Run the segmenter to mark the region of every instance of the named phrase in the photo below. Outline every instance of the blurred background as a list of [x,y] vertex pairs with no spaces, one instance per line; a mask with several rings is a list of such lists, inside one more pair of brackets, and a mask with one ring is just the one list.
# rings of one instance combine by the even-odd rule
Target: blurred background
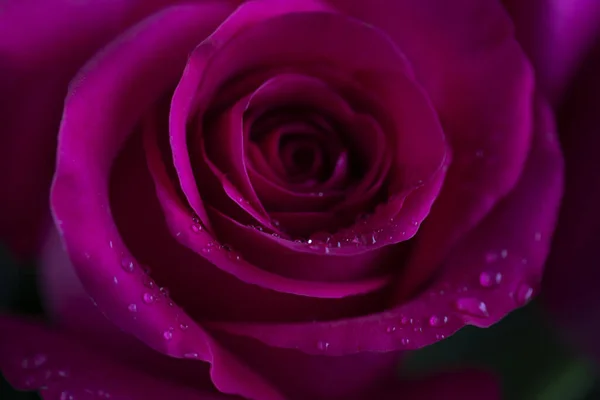
[[[579,355],[558,336],[557,331],[546,317],[539,301],[534,301],[527,306],[514,312],[497,325],[487,329],[468,327],[449,338],[430,347],[412,353],[398,368],[399,377],[417,376],[441,369],[461,365],[489,367],[502,377],[505,400],[600,400],[600,382],[591,363]],[[34,265],[17,265],[6,251],[0,249],[0,311],[43,316],[44,311],[37,288]],[[5,380],[0,379],[0,400],[28,400],[41,399],[36,393],[14,391]]]

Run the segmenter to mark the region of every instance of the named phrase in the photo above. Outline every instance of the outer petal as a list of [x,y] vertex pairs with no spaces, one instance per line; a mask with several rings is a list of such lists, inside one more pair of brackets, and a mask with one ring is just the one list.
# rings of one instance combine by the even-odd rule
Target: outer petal
[[9,0],[2,2],[0,16],[0,120],[2,124],[0,136],[0,185],[6,189],[0,200],[0,239],[21,255],[29,254],[38,248],[40,228],[48,222],[48,199],[50,183],[53,172],[57,132],[68,83],[85,61],[110,39],[143,17],[176,0],[121,0],[94,2],[79,2],[68,0]]
[[579,73],[579,77],[572,85],[569,95],[565,99],[565,107],[559,112],[559,125],[562,129],[566,166],[566,185],[565,196],[543,286],[544,303],[569,340],[600,363],[600,295],[597,289],[600,275],[598,247],[600,243],[600,174],[600,159],[597,152],[600,147],[600,115],[598,111],[600,96],[600,79],[598,73],[600,66],[600,46],[598,46]]
[[138,370],[129,368],[111,358],[105,353],[100,353],[78,342],[77,338],[64,332],[53,330],[38,323],[28,322],[6,316],[0,316],[0,370],[5,377],[15,388],[23,390],[39,390],[43,399],[139,399],[156,400],[168,398],[175,398],[185,400],[205,400],[232,399],[233,397],[221,394],[215,391],[203,391],[164,380],[161,376],[149,375]]
[[[76,79],[66,103],[60,134],[59,157],[52,194],[52,203],[55,219],[70,257],[84,286],[110,320],[127,332],[131,333],[156,350],[177,357],[198,358],[212,363],[211,376],[219,390],[252,398],[281,398],[277,392],[223,349],[195,323],[190,322],[188,330],[180,335],[169,334],[171,328],[180,324],[185,312],[144,285],[145,274],[135,266],[136,262],[129,254],[111,217],[108,193],[108,183],[110,167],[123,144],[143,115],[175,82],[191,49],[231,12],[231,8],[223,3],[203,3],[201,4],[170,8],[139,25],[122,37],[89,64]],[[140,303],[134,319],[128,304]]]
[[294,349],[273,348],[250,338],[223,334],[215,334],[219,341],[245,361],[252,369],[257,371],[282,391],[288,400],[306,400],[354,399],[354,395],[360,399],[379,399],[370,393],[373,388],[379,388],[382,383],[392,380],[396,376],[399,352],[391,352],[381,353],[369,352],[344,356],[328,356],[326,347],[322,347],[324,354],[310,355]]
[[419,283],[424,283],[440,265],[454,244],[487,215],[497,202],[510,192],[518,180],[527,155],[531,134],[531,109],[533,81],[530,67],[519,45],[514,38],[511,20],[497,1],[483,0],[460,0],[449,2],[445,0],[328,0],[336,7],[382,29],[390,35],[414,66],[417,78],[424,86],[437,110],[453,152],[453,163],[449,170],[444,187],[427,220],[421,228],[415,254],[400,288],[405,298],[410,296]]
[[532,149],[526,168],[516,188],[486,218],[483,222],[459,243],[446,260],[439,275],[427,290],[400,305],[394,306],[385,312],[357,318],[310,324],[215,324],[214,328],[221,329],[234,334],[253,337],[271,346],[298,349],[313,354],[343,355],[364,351],[388,351],[405,348],[415,349],[445,338],[466,324],[488,326],[498,321],[513,309],[526,303],[531,299],[541,279],[542,267],[549,249],[549,239],[555,225],[555,217],[562,192],[562,160],[553,126],[551,113],[545,104],[538,103],[536,115],[536,127]]
[[544,94],[555,104],[559,103],[570,81],[600,32],[600,2],[593,0],[532,0],[528,1],[514,0],[502,0],[515,21],[517,37],[532,61],[536,74],[536,80]]

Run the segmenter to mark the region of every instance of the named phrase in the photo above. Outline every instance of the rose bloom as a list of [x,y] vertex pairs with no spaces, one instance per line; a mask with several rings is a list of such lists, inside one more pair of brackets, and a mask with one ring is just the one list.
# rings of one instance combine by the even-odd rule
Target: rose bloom
[[[513,21],[503,5],[493,0],[294,0],[216,1],[116,0],[110,1],[8,0],[0,8],[1,107],[2,118],[0,179],[8,191],[0,200],[3,235],[17,254],[27,255],[41,248],[41,288],[53,326],[9,316],[0,320],[0,369],[18,389],[40,390],[44,398],[213,399],[241,397],[251,399],[493,399],[499,396],[496,380],[479,371],[454,371],[420,380],[400,381],[393,376],[401,354],[442,340],[466,325],[488,327],[538,293],[562,192],[562,157],[546,92],[535,88],[534,71],[515,35]],[[55,229],[45,236],[48,196]]]

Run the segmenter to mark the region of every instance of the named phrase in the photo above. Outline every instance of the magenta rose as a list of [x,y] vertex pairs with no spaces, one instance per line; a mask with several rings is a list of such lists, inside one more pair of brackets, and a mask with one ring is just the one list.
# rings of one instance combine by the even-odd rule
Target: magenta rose
[[548,263],[548,272],[545,277],[543,302],[556,324],[570,341],[587,356],[600,363],[600,347],[598,341],[600,330],[600,299],[597,288],[599,276],[600,213],[597,208],[600,198],[600,164],[597,154],[600,143],[600,120],[598,111],[600,102],[600,81],[598,73],[600,66],[600,3],[593,0],[576,0],[536,1],[526,6],[515,1],[512,11],[520,21],[521,36],[532,44],[544,37],[543,45],[535,51],[530,51],[532,61],[545,90],[554,100],[566,162],[566,191],[560,214],[557,231]]
[[[51,156],[38,156],[59,133],[50,206],[58,234],[49,236],[44,254],[42,287],[58,331],[10,318],[3,319],[0,368],[17,388],[45,389],[48,396],[148,398],[220,398],[230,394],[252,399],[415,398],[493,398],[498,395],[493,380],[473,373],[442,375],[429,381],[397,382],[393,377],[399,354],[440,341],[466,325],[489,326],[537,294],[562,192],[562,159],[549,105],[535,89],[533,71],[513,31],[513,22],[502,5],[492,0],[431,1],[263,0],[244,2],[119,1],[78,3],[72,1],[24,0],[3,4],[0,54],[6,59],[2,111],[9,121],[1,137],[7,153],[1,176],[16,195],[3,198],[2,215],[10,242],[23,254],[37,246],[34,231],[44,219],[37,186],[51,175]],[[31,223],[25,224],[22,209],[30,211]]]

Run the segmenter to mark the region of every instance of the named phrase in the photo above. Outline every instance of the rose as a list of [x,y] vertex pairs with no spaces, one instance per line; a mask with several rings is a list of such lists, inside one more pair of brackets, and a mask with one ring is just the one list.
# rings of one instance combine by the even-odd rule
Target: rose
[[[544,283],[544,304],[557,325],[572,343],[596,361],[600,360],[600,349],[597,342],[599,301],[596,286],[598,273],[597,264],[598,228],[600,224],[600,215],[597,209],[600,186],[596,153],[600,123],[597,112],[600,86],[597,73],[600,62],[600,4],[593,1],[580,0],[576,1],[542,1],[532,2],[526,7],[516,2],[511,9],[517,21],[521,20],[520,30],[523,42],[531,42],[530,55],[544,89],[554,101],[557,110],[561,141],[564,145],[566,166],[566,193]],[[546,37],[544,46],[535,46],[535,38]],[[543,16],[534,19],[530,15]]]
[[[72,70],[101,42],[114,40],[82,69],[72,83],[64,107],[52,196],[53,217],[78,278],[63,280],[69,265],[61,261],[62,273],[48,269],[45,286],[62,319],[63,331],[76,331],[88,341],[121,348],[137,370],[170,377],[161,365],[196,366],[197,362],[155,359],[120,336],[110,341],[93,322],[80,319],[93,316],[66,294],[90,295],[110,322],[164,355],[210,362],[212,383],[222,392],[253,398],[374,396],[373,387],[381,388],[397,351],[418,348],[442,339],[466,324],[487,326],[531,299],[539,282],[561,190],[561,159],[548,106],[533,91],[531,69],[512,33],[510,19],[496,2],[459,3],[402,1],[393,3],[256,1],[240,5],[202,2],[184,5],[118,3],[85,5],[57,4],[69,13],[77,10],[76,26],[60,25],[55,37],[32,36],[45,45],[39,57],[58,59],[46,42],[74,28],[57,49],[69,54],[85,47]],[[11,365],[24,351],[35,352],[16,338],[35,328],[5,320],[10,325]],[[16,67],[31,66],[31,47],[24,53],[5,36]],[[19,27],[19,12],[38,12],[30,5],[10,4],[6,14]],[[64,346],[61,338],[35,349]],[[115,32],[132,25],[123,35],[113,38]]]

